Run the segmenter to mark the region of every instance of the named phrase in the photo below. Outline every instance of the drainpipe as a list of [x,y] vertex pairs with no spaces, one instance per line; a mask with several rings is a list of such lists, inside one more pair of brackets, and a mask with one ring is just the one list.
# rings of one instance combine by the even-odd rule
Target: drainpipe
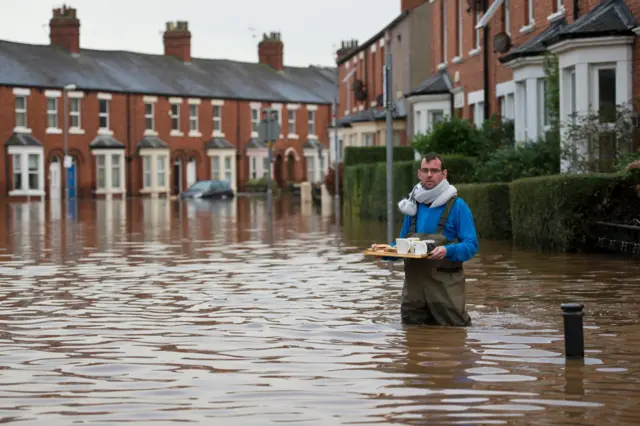
[[[487,120],[490,118],[490,108],[489,73],[489,25],[488,21],[483,30],[483,65],[484,87],[484,119]],[[483,0],[483,10],[486,14],[488,7],[488,0]]]
[[574,0],[573,3],[573,19],[574,21],[578,19],[579,17],[580,7],[579,0]]
[[128,154],[127,167],[127,192],[129,197],[133,196],[132,195],[132,176],[131,171],[133,159],[133,155],[131,149],[131,122],[130,93],[127,93],[127,110],[126,114],[127,138],[127,150]]
[[[245,152],[243,144],[240,137],[241,136],[240,121],[240,102],[236,100],[236,145],[238,153],[240,160],[238,163],[240,163],[246,160]],[[236,167],[236,174],[235,178],[236,182],[236,192],[238,192],[240,185],[238,185],[239,180],[238,177],[240,167]],[[244,180],[243,182],[243,189],[244,191]],[[249,113],[251,114],[251,109]],[[251,121],[251,115],[250,119]]]

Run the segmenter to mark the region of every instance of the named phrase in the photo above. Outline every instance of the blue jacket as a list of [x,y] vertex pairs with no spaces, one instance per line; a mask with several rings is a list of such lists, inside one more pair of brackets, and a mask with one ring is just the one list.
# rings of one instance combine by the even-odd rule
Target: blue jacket
[[[478,243],[476,230],[471,211],[465,201],[460,198],[457,198],[451,209],[447,220],[443,228],[443,233],[449,240],[453,241],[457,238],[460,242],[450,244],[445,246],[447,253],[445,258],[452,262],[464,262],[470,260],[478,251]],[[429,208],[427,205],[419,203],[418,206],[415,233],[432,234],[438,232],[438,222],[445,209],[446,205],[435,208]],[[405,215],[404,222],[399,237],[403,238],[410,232],[412,216]],[[396,258],[383,258],[389,260],[399,260]],[[395,240],[389,244],[395,247]]]

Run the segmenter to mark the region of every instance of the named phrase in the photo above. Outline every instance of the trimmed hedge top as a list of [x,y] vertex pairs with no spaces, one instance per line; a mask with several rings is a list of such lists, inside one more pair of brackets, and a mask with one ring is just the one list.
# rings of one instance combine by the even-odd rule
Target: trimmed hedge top
[[[345,147],[344,160],[345,166],[383,162],[386,162],[386,146],[374,146],[372,147]],[[393,146],[393,162],[410,161],[415,159],[414,149],[409,146]]]

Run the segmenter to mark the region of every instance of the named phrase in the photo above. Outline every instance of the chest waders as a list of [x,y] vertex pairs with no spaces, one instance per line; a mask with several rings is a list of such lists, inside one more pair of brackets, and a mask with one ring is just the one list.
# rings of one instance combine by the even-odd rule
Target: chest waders
[[[462,262],[452,262],[445,259],[440,260],[418,259],[404,259],[405,279],[402,294],[401,312],[402,322],[406,324],[421,324],[451,326],[471,326],[471,319],[465,309],[466,295],[465,289],[466,283]],[[439,220],[437,232],[433,234],[415,233],[417,215],[412,218],[411,227],[409,233],[405,238],[416,237],[422,240],[429,239],[435,240],[436,247],[458,242],[458,240],[450,241],[443,234],[443,229],[456,198],[455,197],[448,201],[442,215]]]

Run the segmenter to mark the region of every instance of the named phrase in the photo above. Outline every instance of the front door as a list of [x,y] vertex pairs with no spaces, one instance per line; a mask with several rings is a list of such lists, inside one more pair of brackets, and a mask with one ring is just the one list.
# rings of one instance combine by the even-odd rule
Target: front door
[[194,158],[190,159],[187,165],[187,187],[189,187],[195,183],[196,181],[196,162]]
[[60,161],[58,157],[54,157],[49,167],[50,195],[50,200],[59,200],[61,197],[61,166]]
[[173,176],[173,195],[179,195],[182,190],[181,180],[182,180],[182,173],[181,160],[177,159],[174,161],[172,177]]
[[70,199],[76,197],[76,193],[77,185],[76,187],[77,177],[76,173],[77,171],[77,165],[75,159],[76,158],[72,158],[72,162],[70,167],[66,169],[67,181],[68,195]]

